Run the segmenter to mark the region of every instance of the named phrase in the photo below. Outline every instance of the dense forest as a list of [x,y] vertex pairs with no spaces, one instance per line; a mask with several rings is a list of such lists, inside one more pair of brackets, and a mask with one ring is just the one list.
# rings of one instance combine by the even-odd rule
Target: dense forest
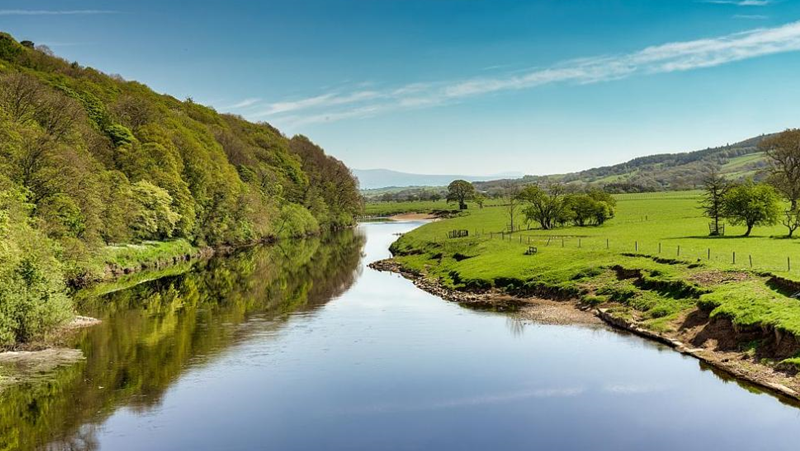
[[136,250],[137,243],[179,242],[191,247],[227,246],[315,234],[352,225],[362,206],[356,179],[342,162],[329,156],[306,137],[288,138],[266,123],[253,124],[237,116],[221,114],[208,107],[154,92],[144,85],[57,58],[47,48],[0,33],[0,347],[34,338],[72,314],[66,288],[68,284],[81,285],[102,277],[104,260],[99,257],[123,245]]

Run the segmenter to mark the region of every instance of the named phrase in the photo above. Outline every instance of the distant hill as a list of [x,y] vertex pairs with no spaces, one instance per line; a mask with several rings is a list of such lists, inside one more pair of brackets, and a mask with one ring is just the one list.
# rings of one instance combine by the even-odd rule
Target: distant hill
[[501,178],[520,178],[524,174],[512,172],[483,176],[445,175],[436,175],[418,174],[401,172],[385,169],[353,169],[352,172],[359,179],[361,190],[369,190],[394,187],[423,187],[444,186],[457,179],[461,179],[474,182],[481,181],[495,180]]
[[[760,178],[767,163],[763,153],[759,151],[758,145],[767,135],[762,135],[738,143],[685,153],[661,154],[636,158],[624,163],[565,174],[541,176],[527,176],[512,181],[523,184],[547,182],[551,181],[577,185],[588,184],[605,187],[607,191],[619,192],[656,191],[694,189],[700,187],[704,173],[711,166],[718,166],[722,173],[732,180],[738,180],[748,177]],[[475,183],[478,189],[487,192],[499,190],[510,182],[506,179]]]

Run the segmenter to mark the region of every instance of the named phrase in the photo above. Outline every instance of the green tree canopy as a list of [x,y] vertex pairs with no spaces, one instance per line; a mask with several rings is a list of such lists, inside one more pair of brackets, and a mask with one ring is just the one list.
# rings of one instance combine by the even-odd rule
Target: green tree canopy
[[752,179],[731,188],[725,198],[723,210],[730,222],[735,225],[742,224],[747,228],[744,236],[749,236],[754,226],[764,226],[776,224],[781,214],[779,195],[773,187],[764,183],[755,184]]
[[475,189],[472,183],[462,180],[455,180],[448,185],[447,195],[446,198],[448,202],[457,202],[461,211],[467,208],[466,202],[473,199],[475,195]]

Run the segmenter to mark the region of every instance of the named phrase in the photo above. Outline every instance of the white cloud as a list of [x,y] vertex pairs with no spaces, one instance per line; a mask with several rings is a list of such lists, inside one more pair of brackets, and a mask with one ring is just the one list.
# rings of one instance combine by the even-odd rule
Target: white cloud
[[[592,57],[566,61],[552,66],[497,76],[428,83],[415,83],[383,90],[359,91],[348,93],[335,92],[302,99],[274,103],[254,117],[276,116],[297,124],[333,121],[371,116],[391,111],[432,107],[486,94],[527,89],[558,83],[589,84],[624,79],[632,76],[677,72],[712,67],[763,56],[791,52],[800,51],[800,21],[773,28],[760,28],[738,33],[711,38],[667,43],[648,47],[633,53]],[[292,113],[292,118],[282,117],[285,113]]]
[[117,11],[105,10],[20,10],[0,10],[0,16],[9,16],[13,15],[22,16],[31,16],[54,15],[87,15],[110,14],[114,14],[118,13]]
[[771,0],[707,0],[703,3],[720,4],[726,5],[747,6],[766,6],[774,2]]
[[252,106],[256,104],[262,100],[259,98],[248,98],[229,106],[223,107],[223,109],[227,110],[245,108]]
[[358,91],[353,93],[342,95],[331,93],[321,95],[309,98],[280,102],[271,104],[268,109],[258,113],[254,116],[260,117],[302,110],[317,107],[326,107],[344,105],[374,99],[382,95],[375,91]]
[[766,15],[756,14],[737,14],[733,16],[733,18],[738,19],[759,20],[765,20],[769,18],[770,17]]

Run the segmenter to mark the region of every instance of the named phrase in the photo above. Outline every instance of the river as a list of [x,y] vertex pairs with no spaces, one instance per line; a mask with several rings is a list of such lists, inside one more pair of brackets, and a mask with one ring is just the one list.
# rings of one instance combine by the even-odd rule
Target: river
[[369,223],[335,236],[259,248],[174,270],[158,279],[83,298],[81,310],[104,321],[74,338],[87,360],[62,369],[46,382],[15,386],[0,394],[0,450],[416,450],[520,450],[543,449],[578,450],[796,450],[800,409],[760,391],[725,379],[696,361],[657,344],[603,327],[527,324],[505,314],[469,310],[427,294],[399,276],[367,269],[366,263],[388,257],[388,246],[396,237],[420,224],[410,223]]

